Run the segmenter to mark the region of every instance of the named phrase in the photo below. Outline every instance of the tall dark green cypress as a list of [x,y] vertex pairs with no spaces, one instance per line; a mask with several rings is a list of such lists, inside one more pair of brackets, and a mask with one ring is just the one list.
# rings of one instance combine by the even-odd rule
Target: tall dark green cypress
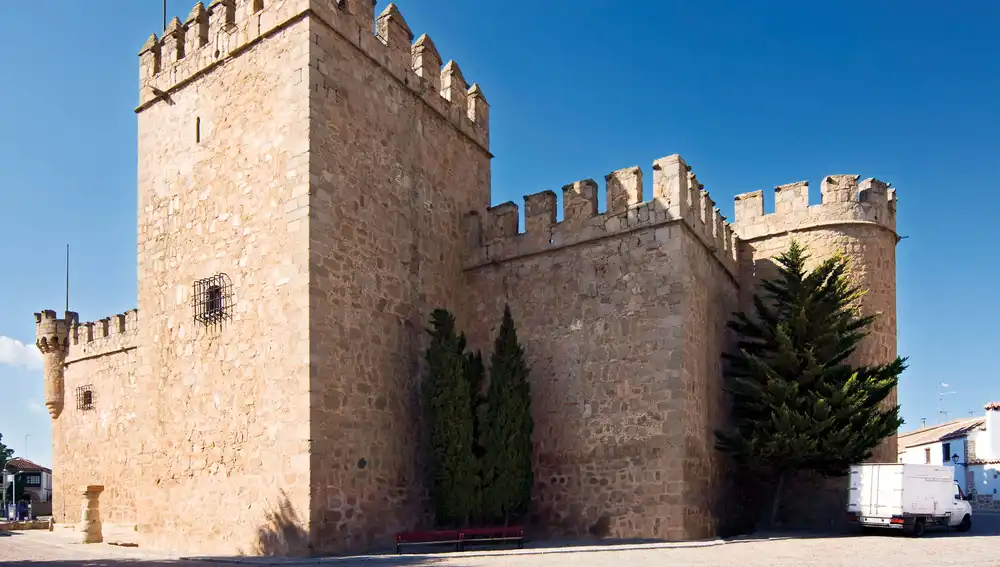
[[432,476],[432,495],[437,522],[441,526],[466,526],[479,508],[479,485],[478,464],[473,452],[474,440],[474,423],[472,411],[472,397],[468,378],[464,336],[456,336],[454,317],[446,309],[436,309],[431,315],[431,343],[426,352],[429,372],[423,386],[426,417],[430,440],[430,464]]
[[530,503],[533,483],[532,448],[533,419],[531,413],[530,386],[528,380],[529,368],[524,359],[524,353],[519,343],[509,305],[505,305],[501,327],[495,341],[490,363],[486,416],[483,433],[485,452],[482,459],[483,499],[484,512],[488,520],[506,523],[519,518],[526,512]]
[[839,255],[827,259],[808,272],[805,267],[809,256],[794,239],[787,251],[776,259],[778,277],[760,283],[765,295],[754,295],[754,318],[742,312],[728,325],[739,334],[738,351],[726,356],[726,389],[732,397],[732,427],[716,432],[719,449],[730,454],[739,464],[776,485],[771,514],[772,525],[776,517],[782,486],[787,474],[805,470],[832,476],[845,474],[850,465],[870,459],[874,447],[900,427],[899,406],[884,405],[906,366],[903,357],[881,365],[851,366],[847,361],[867,332],[875,317],[861,315],[856,306],[864,291],[849,282],[847,258]]

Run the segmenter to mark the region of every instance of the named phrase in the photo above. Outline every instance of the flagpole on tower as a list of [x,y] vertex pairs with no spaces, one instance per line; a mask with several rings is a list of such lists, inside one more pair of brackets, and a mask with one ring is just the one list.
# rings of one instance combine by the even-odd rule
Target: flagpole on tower
[[66,249],[66,270],[65,277],[66,275],[65,300],[65,312],[68,313],[69,311],[69,244],[67,244]]
[[162,28],[165,32],[167,25],[167,0],[163,0],[162,5]]

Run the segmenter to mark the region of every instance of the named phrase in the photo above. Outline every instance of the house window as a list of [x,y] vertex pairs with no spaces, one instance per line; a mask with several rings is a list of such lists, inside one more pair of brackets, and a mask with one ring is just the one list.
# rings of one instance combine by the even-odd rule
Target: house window
[[78,410],[85,411],[89,411],[94,409],[94,394],[92,385],[85,385],[77,388],[76,393],[76,405]]
[[942,448],[942,463],[946,465],[951,462],[951,450],[950,443],[943,443]]
[[931,461],[931,449],[929,448],[925,448],[925,463],[930,465]]
[[222,273],[194,282],[194,300],[195,320],[207,325],[217,325],[231,318],[233,302],[232,295],[232,286],[228,276]]

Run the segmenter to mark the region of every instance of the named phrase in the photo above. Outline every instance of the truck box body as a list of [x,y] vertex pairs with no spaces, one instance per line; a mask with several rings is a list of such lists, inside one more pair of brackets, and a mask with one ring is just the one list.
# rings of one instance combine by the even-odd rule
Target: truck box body
[[951,466],[908,464],[866,464],[851,466],[848,513],[863,524],[871,526],[900,527],[911,525],[915,518],[924,518],[927,522],[954,526],[965,515],[968,504],[962,500],[961,492],[954,480],[954,472]]

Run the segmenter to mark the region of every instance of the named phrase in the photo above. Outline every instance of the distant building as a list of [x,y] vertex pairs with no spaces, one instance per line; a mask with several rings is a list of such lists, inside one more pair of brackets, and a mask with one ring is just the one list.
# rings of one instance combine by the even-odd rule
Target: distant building
[[952,464],[955,468],[955,477],[967,492],[978,495],[980,502],[1000,502],[1000,402],[991,402],[985,406],[985,416],[960,419],[899,434],[898,439],[898,462],[912,464]]
[[32,502],[50,502],[52,497],[52,473],[51,469],[44,467],[24,458],[16,457],[7,462],[6,469],[7,476],[4,481],[4,491],[8,490],[8,486],[16,479],[16,486],[18,493],[14,495],[15,500],[20,498],[22,494],[28,495]]

